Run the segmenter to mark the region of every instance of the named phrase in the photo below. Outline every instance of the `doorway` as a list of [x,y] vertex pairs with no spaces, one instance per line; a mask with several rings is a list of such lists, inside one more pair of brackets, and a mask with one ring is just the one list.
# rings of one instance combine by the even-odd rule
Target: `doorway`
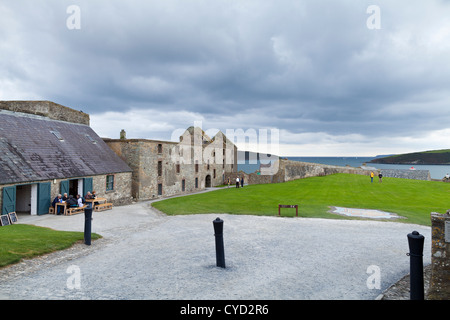
[[[83,196],[84,188],[86,192],[88,191],[92,192],[92,178],[88,179],[77,179],[65,180],[61,181],[60,186],[60,195],[64,195],[66,192],[68,196],[71,195],[75,198],[79,193],[82,197]],[[88,184],[84,182],[90,182],[89,187],[90,188],[85,188]]]
[[210,188],[211,186],[211,175],[207,175],[205,179],[205,188]]
[[[73,180],[69,180],[69,191],[68,195],[73,195],[71,196],[76,197],[78,193],[81,196],[83,196],[83,179],[71,179]],[[91,192],[93,191],[91,190],[90,190]]]
[[39,215],[48,213],[51,202],[51,182],[43,182],[38,184],[18,185],[4,187],[2,193],[2,206],[1,214],[6,214],[12,212],[19,212],[24,214]]
[[16,188],[15,211],[19,214],[24,214],[37,215],[37,200],[38,196],[37,189],[38,191],[37,184],[30,184],[26,185],[17,185]]

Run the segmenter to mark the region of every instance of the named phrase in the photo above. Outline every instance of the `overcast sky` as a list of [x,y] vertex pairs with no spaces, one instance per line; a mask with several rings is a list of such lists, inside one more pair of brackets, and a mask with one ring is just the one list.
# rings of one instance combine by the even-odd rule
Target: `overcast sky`
[[100,136],[118,138],[121,129],[126,129],[128,138],[171,139],[175,131],[200,123],[204,130],[244,130],[275,129],[279,131],[279,154],[285,156],[367,156],[450,148],[450,0],[370,0],[144,0],[46,0],[0,0],[0,100],[49,100],[90,114],[92,127]]

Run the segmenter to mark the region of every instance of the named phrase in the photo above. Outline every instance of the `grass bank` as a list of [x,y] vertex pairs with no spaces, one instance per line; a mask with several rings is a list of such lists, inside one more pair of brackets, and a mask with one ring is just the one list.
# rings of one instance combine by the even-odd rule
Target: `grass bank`
[[[0,227],[0,267],[19,262],[22,259],[26,259],[56,251],[68,248],[77,242],[84,241],[84,232],[76,232],[58,231],[47,228],[23,224],[15,224],[7,226]],[[101,237],[93,233],[91,237],[94,240]]]
[[[392,178],[383,178],[383,182],[379,183],[377,177],[372,184],[369,177],[365,176],[349,174],[337,174],[328,176],[307,178],[278,184],[251,185],[240,188],[231,187],[211,192],[169,199],[153,203],[154,207],[169,215],[212,213],[224,213],[274,216],[278,214],[278,204],[299,204],[299,216],[319,218],[348,219],[350,218],[329,213],[329,206],[337,206],[368,209],[376,209],[394,213],[406,218],[395,221],[426,225],[430,225],[430,212],[436,212],[445,213],[450,207],[450,184],[436,181],[426,181]],[[295,209],[283,209],[282,216],[295,216]]]

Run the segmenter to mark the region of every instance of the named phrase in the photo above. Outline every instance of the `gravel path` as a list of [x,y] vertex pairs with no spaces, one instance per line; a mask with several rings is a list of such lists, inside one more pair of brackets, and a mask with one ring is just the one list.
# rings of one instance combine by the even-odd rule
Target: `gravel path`
[[[407,234],[416,230],[425,236],[424,264],[430,264],[431,231],[429,227],[392,222],[370,221],[246,216],[222,214],[213,214],[178,216],[165,216],[150,207],[149,202],[142,202],[128,206],[116,207],[111,210],[93,214],[92,231],[100,234],[105,238],[91,242],[91,246],[78,244],[69,249],[23,262],[0,270],[0,299],[190,299],[194,300],[211,299],[266,299],[373,300],[409,272]],[[49,227],[53,229],[83,231],[84,214],[70,216],[55,216],[51,215],[19,217],[19,222]],[[224,234],[226,269],[216,267],[213,222],[217,216],[224,220]],[[376,286],[374,270],[379,270],[380,287]],[[80,279],[78,286],[74,279]]]

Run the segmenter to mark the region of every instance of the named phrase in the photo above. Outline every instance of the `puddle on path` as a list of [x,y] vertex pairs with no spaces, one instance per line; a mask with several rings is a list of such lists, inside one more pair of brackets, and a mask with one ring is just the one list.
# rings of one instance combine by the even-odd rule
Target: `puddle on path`
[[378,210],[370,209],[348,208],[342,207],[338,207],[330,206],[330,213],[348,216],[352,217],[356,217],[376,219],[394,219],[405,218],[393,213]]

